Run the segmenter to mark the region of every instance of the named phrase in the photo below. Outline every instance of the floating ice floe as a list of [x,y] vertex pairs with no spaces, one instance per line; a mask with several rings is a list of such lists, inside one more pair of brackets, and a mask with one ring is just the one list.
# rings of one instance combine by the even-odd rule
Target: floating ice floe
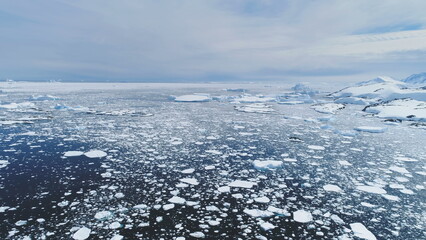
[[271,113],[275,111],[276,110],[272,109],[272,106],[260,103],[253,103],[255,104],[243,105],[239,106],[235,106],[235,110],[242,112],[253,113]]
[[[409,99],[398,99],[368,106],[364,108],[364,111],[375,114],[380,118],[391,119],[405,120],[412,121],[421,121],[426,122],[426,101],[420,101]],[[422,94],[426,95],[426,91]]]
[[256,96],[248,95],[244,95],[239,98],[234,99],[234,102],[245,103],[260,103],[271,102],[275,102],[276,100],[276,98],[274,97]]
[[193,94],[191,95],[185,95],[179,96],[174,99],[174,101],[179,102],[207,102],[211,100],[211,98],[209,95],[205,94]]
[[91,231],[90,229],[86,227],[83,227],[78,230],[72,235],[73,239],[78,240],[84,240],[88,238],[89,238]]
[[331,184],[326,184],[328,185],[324,185],[323,188],[325,191],[332,192],[336,192],[340,193],[344,191],[339,187],[339,186]]
[[293,220],[297,222],[304,223],[310,222],[313,221],[313,217],[311,213],[307,211],[303,210],[298,210],[293,213]]
[[34,95],[29,98],[30,101],[42,101],[57,100],[61,98],[55,96],[49,95]]
[[314,150],[325,150],[325,147],[316,145],[308,145],[308,148]]
[[358,190],[370,193],[379,194],[386,194],[386,190],[383,189],[383,188],[375,186],[359,185],[361,186],[357,186],[356,189],[358,189]]
[[276,226],[268,222],[263,222],[259,224],[262,230],[263,229],[264,231],[268,231],[276,228]]
[[186,200],[183,198],[176,196],[174,196],[168,200],[170,203],[180,204],[181,205],[185,204]]
[[3,168],[5,168],[9,163],[9,161],[5,160],[0,160],[0,169]]
[[35,104],[31,102],[22,102],[20,103],[16,103],[2,104],[0,105],[0,109],[14,109],[27,108],[31,108],[35,107]]
[[254,186],[258,184],[255,182],[246,181],[240,180],[236,180],[232,182],[227,185],[231,187],[246,188],[252,188]]
[[282,166],[283,162],[282,161],[272,160],[255,160],[254,159],[253,164],[256,169],[263,170],[265,170],[277,168],[281,166]]
[[254,198],[254,201],[260,203],[269,203],[270,201],[270,199],[268,197],[264,196],[260,197]]
[[382,133],[386,131],[387,129],[388,128],[380,127],[364,126],[360,126],[355,128],[354,129],[354,130],[362,132],[377,133]]
[[81,151],[68,151],[64,153],[64,157],[76,157],[81,156],[85,153]]
[[102,158],[107,156],[107,153],[103,151],[99,150],[92,150],[83,154],[85,155],[85,156],[89,158]]
[[373,233],[366,228],[362,223],[353,223],[351,224],[350,225],[351,229],[356,237],[363,239],[370,240],[376,240],[376,238]]
[[100,220],[98,221],[102,221],[110,219],[113,217],[113,213],[109,211],[100,211],[95,214],[95,219]]
[[338,110],[344,109],[345,107],[345,105],[340,103],[321,103],[319,104],[313,105],[312,107],[315,111],[326,114],[336,114]]
[[269,217],[274,216],[274,213],[269,211],[262,210],[256,209],[247,209],[247,208],[243,210],[243,212],[252,217],[257,218],[265,218]]
[[409,170],[408,172],[405,168],[396,166],[391,166],[389,169],[389,170],[403,174],[409,174]]
[[193,178],[183,178],[179,180],[182,182],[187,183],[193,185],[198,185],[199,183],[197,179]]

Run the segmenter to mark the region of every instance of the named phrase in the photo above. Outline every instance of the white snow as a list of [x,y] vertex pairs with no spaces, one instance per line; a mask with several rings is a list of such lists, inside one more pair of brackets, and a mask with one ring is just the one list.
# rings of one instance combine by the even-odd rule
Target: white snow
[[293,220],[297,222],[304,223],[310,222],[313,221],[313,217],[311,213],[307,211],[303,210],[299,210],[293,213]]
[[[393,119],[407,120],[414,121],[426,121],[426,99],[422,101],[415,100],[409,99],[398,99],[396,100],[390,101],[374,105],[367,106],[364,111],[375,114],[380,118]],[[426,91],[422,94],[426,95]]]
[[362,223],[351,223],[350,226],[352,230],[353,231],[355,236],[362,239],[371,240],[376,240],[376,238],[373,233],[368,230]]
[[92,150],[83,154],[85,155],[85,156],[89,158],[102,158],[107,156],[107,153],[103,151],[99,150]]
[[83,227],[81,228],[74,233],[72,237],[74,238],[72,239],[79,240],[83,240],[89,238],[91,231],[90,229],[86,227]]

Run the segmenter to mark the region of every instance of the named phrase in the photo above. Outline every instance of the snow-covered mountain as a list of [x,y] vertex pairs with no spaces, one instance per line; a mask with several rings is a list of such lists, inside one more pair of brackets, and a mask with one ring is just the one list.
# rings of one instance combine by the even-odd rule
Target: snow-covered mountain
[[413,87],[409,88],[404,84],[417,84],[421,82],[423,77],[423,81],[426,80],[426,73],[421,76],[421,74],[413,75],[408,78],[404,82],[398,81],[389,77],[380,77],[367,81],[361,82],[350,87],[345,88],[331,94],[327,95],[334,98],[335,103],[366,105],[364,111],[375,114],[380,118],[393,119],[416,121],[426,121],[426,89]]
[[379,76],[375,78],[367,81],[363,81],[355,84],[355,86],[361,86],[373,84],[380,83],[386,83],[403,84],[402,82],[392,78],[393,77],[385,76]]
[[393,79],[389,77],[379,77],[374,79],[356,84],[355,86],[345,88],[331,94],[328,96],[338,99],[349,98],[353,101],[354,98],[361,98],[370,100],[375,102],[392,100],[395,99],[410,98],[416,100],[422,101],[426,101],[426,89],[408,88],[404,87],[404,83]]
[[402,80],[404,82],[410,84],[422,84],[426,85],[426,72],[421,73],[415,74],[414,74]]

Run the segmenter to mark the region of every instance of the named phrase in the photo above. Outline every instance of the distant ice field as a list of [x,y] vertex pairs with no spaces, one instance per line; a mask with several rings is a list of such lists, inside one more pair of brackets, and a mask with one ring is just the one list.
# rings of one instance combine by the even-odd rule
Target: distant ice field
[[332,90],[322,89],[314,94],[308,91],[295,93],[286,85],[271,86],[264,84],[150,84],[90,83],[31,83],[15,82],[0,85],[0,146],[0,239],[425,239],[426,133],[420,122],[383,119],[363,110],[365,106],[354,104],[337,104],[325,96]]

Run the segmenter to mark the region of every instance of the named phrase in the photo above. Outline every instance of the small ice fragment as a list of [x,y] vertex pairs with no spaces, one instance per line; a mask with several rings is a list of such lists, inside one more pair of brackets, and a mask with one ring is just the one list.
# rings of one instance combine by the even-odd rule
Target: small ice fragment
[[273,229],[277,227],[276,226],[268,222],[264,222],[260,224],[260,226],[264,231],[268,231]]
[[201,232],[193,232],[195,233],[190,233],[189,235],[195,238],[205,238],[205,234]]
[[166,211],[167,211],[174,208],[175,206],[172,202],[171,204],[167,204],[163,205],[163,209]]

